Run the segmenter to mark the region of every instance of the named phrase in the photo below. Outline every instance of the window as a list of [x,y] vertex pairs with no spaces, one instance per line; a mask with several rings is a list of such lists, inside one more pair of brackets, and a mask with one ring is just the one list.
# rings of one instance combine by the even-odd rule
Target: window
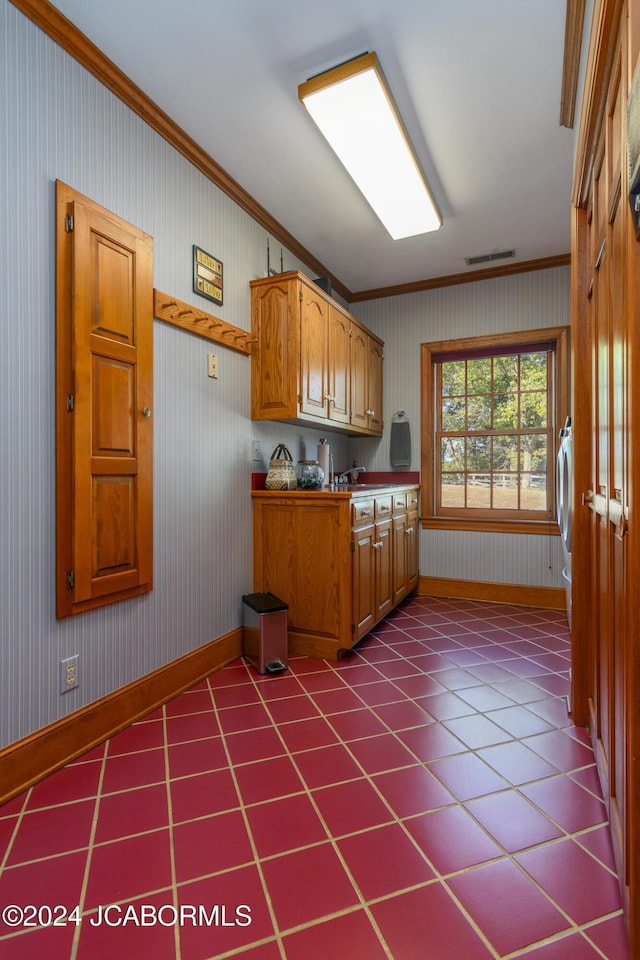
[[422,345],[422,482],[423,526],[519,532],[556,533],[555,512],[555,469],[558,433],[569,410],[569,327],[561,327]]

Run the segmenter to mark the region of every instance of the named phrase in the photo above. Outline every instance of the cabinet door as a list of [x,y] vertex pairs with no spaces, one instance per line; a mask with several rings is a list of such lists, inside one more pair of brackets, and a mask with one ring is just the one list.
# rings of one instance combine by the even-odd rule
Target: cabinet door
[[352,324],[351,333],[351,346],[350,350],[351,358],[350,385],[351,402],[350,417],[351,425],[366,430],[368,426],[368,418],[367,413],[369,356],[368,351],[368,336],[365,331],[356,324]]
[[300,364],[298,284],[296,278],[274,280],[268,284],[257,285],[252,290],[252,332],[256,343],[251,355],[251,415],[253,420],[294,418],[298,411],[298,381]]
[[393,604],[397,604],[407,593],[407,548],[406,541],[407,515],[394,518],[392,530],[393,540]]
[[407,592],[411,592],[418,584],[419,572],[419,553],[418,548],[419,540],[418,536],[419,530],[417,513],[411,513],[408,517],[405,531],[406,543],[406,563],[407,585]]
[[373,337],[368,337],[368,366],[367,389],[367,427],[373,433],[381,435],[383,428],[383,396],[382,385],[383,363],[383,344]]
[[329,364],[329,391],[328,416],[331,421],[338,423],[349,423],[350,385],[350,319],[334,307],[330,307],[329,318],[329,344],[328,348]]
[[390,519],[376,524],[374,550],[375,548],[375,593],[376,621],[382,619],[391,610],[393,603],[393,561],[392,538],[392,523]]
[[153,458],[152,439],[153,374],[152,238],[60,182],[56,183],[57,213],[57,616],[62,617],[152,590],[153,562]]
[[301,305],[300,338],[301,388],[300,413],[326,419],[327,413],[327,397],[329,393],[328,363],[329,351],[328,347],[329,333],[328,320],[329,306],[323,298],[308,286],[301,285],[302,298]]
[[374,615],[375,605],[375,552],[374,548],[375,534],[375,527],[372,525],[353,531],[353,603],[354,643],[367,633],[372,627],[377,619]]

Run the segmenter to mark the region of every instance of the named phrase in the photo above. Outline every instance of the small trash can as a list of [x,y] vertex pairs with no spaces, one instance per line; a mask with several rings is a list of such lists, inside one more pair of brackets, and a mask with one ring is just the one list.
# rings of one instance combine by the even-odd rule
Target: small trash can
[[288,605],[283,601],[271,593],[254,593],[243,596],[243,654],[252,664],[260,674],[277,674],[287,669],[288,649]]

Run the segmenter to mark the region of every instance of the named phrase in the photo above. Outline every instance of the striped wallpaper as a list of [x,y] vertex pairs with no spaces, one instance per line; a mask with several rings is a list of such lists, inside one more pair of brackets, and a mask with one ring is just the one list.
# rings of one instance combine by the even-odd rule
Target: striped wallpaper
[[[357,304],[360,318],[385,340],[385,437],[367,452],[373,469],[389,469],[389,427],[392,415],[403,409],[410,421],[412,438],[412,470],[420,470],[420,344],[425,342],[570,324],[570,267],[551,269]],[[559,537],[464,532],[460,531],[420,530],[420,575],[554,587],[561,587],[562,556]],[[372,441],[356,441],[359,456],[366,456],[363,448]]]

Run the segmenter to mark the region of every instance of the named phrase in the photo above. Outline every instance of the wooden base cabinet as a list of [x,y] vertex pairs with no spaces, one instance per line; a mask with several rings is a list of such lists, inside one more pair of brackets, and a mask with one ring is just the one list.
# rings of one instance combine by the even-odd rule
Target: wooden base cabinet
[[393,547],[393,582],[392,599],[395,606],[416,587],[418,580],[418,533],[417,492],[412,491],[395,494],[393,498],[393,518],[392,525]]
[[252,368],[251,415],[253,420],[282,420],[346,432],[355,435],[381,436],[383,427],[382,412],[382,379],[383,343],[304,275],[295,271],[251,281],[252,309]]
[[353,604],[354,642],[360,639],[393,608],[393,566],[391,506],[391,495],[387,495],[352,503]]
[[[417,522],[408,520],[407,501],[417,504],[417,487],[406,487],[401,494],[404,501],[401,568],[402,590],[394,589],[397,582],[393,508],[394,494],[387,488],[375,494],[319,491],[254,491],[254,591],[270,591],[288,604],[289,653],[335,659],[365,636],[418,582],[417,555]],[[407,522],[414,522],[415,536],[407,533]]]

